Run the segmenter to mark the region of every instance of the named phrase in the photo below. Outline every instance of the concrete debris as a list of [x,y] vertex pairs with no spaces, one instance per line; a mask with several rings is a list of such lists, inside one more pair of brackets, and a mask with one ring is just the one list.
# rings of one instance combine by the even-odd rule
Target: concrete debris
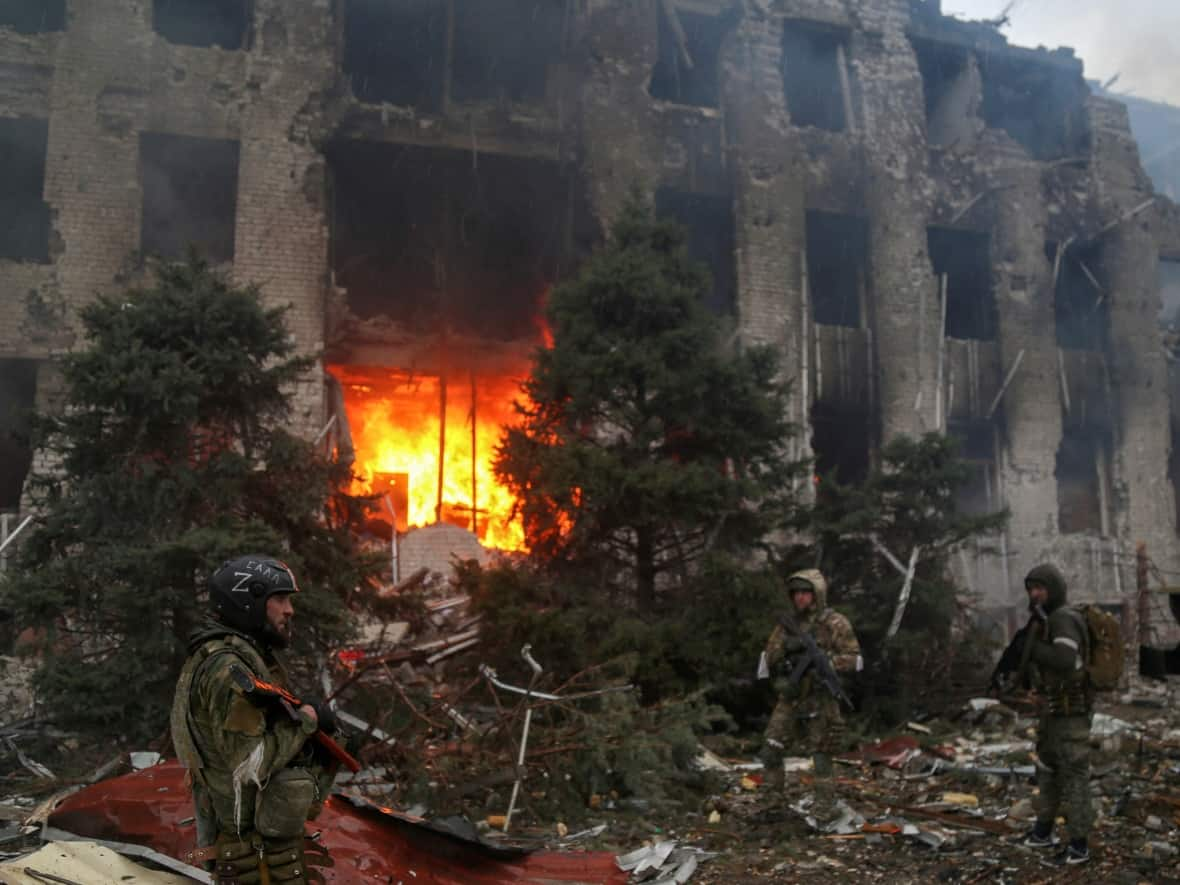
[[133,770],[140,770],[151,767],[160,763],[163,758],[159,752],[145,751],[133,752],[129,754],[129,758],[130,764]]

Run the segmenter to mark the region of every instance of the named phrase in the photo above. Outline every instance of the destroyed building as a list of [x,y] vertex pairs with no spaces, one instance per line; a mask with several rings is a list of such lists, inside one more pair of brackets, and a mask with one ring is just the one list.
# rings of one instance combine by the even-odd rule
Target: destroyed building
[[[1180,572],[1176,379],[1159,331],[1162,283],[1180,270],[1180,212],[1151,185],[1121,102],[1092,92],[1072,51],[1011,47],[994,26],[943,17],[937,0],[449,0],[11,0],[0,5],[0,506],[12,526],[34,455],[27,443],[27,410],[53,402],[56,356],[78,345],[76,307],[138,278],[145,253],[177,258],[191,244],[290,311],[287,318],[300,349],[325,356],[297,394],[299,430],[355,452],[403,535],[403,572],[459,549],[516,545],[485,463],[531,349],[544,341],[540,312],[547,291],[586,255],[636,183],[652,190],[657,209],[687,225],[691,249],[713,272],[712,309],[733,316],[743,339],[775,346],[791,384],[791,417],[804,428],[794,454],[815,456],[819,476],[863,477],[885,439],[935,430],[959,436],[976,476],[961,494],[968,509],[1010,509],[1009,529],[991,545],[957,556],[959,577],[996,621],[1010,628],[1024,608],[1021,576],[1046,558],[1064,566],[1078,597],[1120,608],[1134,623],[1135,543],[1144,541],[1163,581]],[[1164,595],[1148,606],[1155,642],[1176,642]]]

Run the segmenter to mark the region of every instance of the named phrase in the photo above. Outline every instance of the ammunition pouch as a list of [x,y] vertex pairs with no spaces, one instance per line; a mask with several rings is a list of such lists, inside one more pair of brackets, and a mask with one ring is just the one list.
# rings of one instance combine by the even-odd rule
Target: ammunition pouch
[[319,797],[320,791],[317,779],[307,768],[284,768],[273,775],[264,788],[257,793],[255,809],[255,830],[267,839],[303,839],[304,825]]
[[248,837],[226,836],[219,837],[215,845],[216,857],[213,873],[216,885],[258,885],[262,883],[283,883],[287,885],[305,885],[310,881],[304,860],[303,838],[280,840],[265,839],[256,833]]

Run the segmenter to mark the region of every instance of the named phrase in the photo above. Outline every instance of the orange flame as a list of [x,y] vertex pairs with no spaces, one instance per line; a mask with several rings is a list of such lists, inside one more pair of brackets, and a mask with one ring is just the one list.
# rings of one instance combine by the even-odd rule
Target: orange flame
[[[520,520],[510,518],[514,500],[509,490],[497,482],[491,466],[503,425],[514,422],[513,400],[521,396],[518,377],[452,376],[446,382],[445,435],[441,513],[439,508],[438,481],[440,442],[441,378],[388,369],[330,365],[329,369],[343,387],[345,409],[356,453],[354,493],[372,494],[393,487],[392,501],[400,502],[397,524],[399,528],[432,524],[440,520],[472,528],[473,469],[477,535],[485,546],[506,550],[522,550],[526,546]],[[475,421],[473,460],[472,411]]]

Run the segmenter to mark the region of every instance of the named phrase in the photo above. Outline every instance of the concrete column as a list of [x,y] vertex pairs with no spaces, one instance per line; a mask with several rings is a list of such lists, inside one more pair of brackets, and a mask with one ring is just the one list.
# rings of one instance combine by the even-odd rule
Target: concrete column
[[806,429],[809,415],[804,378],[804,330],[810,327],[803,303],[801,282],[805,239],[804,188],[796,139],[788,124],[781,81],[781,18],[752,9],[725,43],[721,64],[722,100],[726,123],[727,156],[734,195],[736,266],[738,289],[738,326],[743,341],[771,346],[779,353],[782,376],[790,385],[788,416],[800,429],[795,450],[800,457],[810,456]]
[[1047,210],[1041,191],[1041,168],[1018,146],[1007,140],[996,151],[992,174],[995,185],[1004,185],[992,196],[996,217],[990,238],[998,319],[998,347],[1003,378],[1023,351],[1020,364],[995,414],[1006,430],[1001,473],[1003,499],[1011,514],[1007,530],[1008,586],[990,595],[993,602],[1021,608],[1025,604],[1022,578],[1033,565],[1050,558],[1058,532],[1056,453],[1062,433],[1062,410],[1055,330],[1052,267],[1044,253]]
[[919,67],[905,32],[909,14],[902,3],[883,3],[863,11],[865,31],[854,32],[850,57],[861,99],[856,127],[863,141],[866,164],[866,207],[869,215],[870,265],[873,287],[878,388],[883,440],[902,434],[916,435],[937,429],[935,391],[940,330],[939,290],[930,264],[927,246],[927,225],[930,212],[928,189],[924,185],[928,172],[924,101]]

